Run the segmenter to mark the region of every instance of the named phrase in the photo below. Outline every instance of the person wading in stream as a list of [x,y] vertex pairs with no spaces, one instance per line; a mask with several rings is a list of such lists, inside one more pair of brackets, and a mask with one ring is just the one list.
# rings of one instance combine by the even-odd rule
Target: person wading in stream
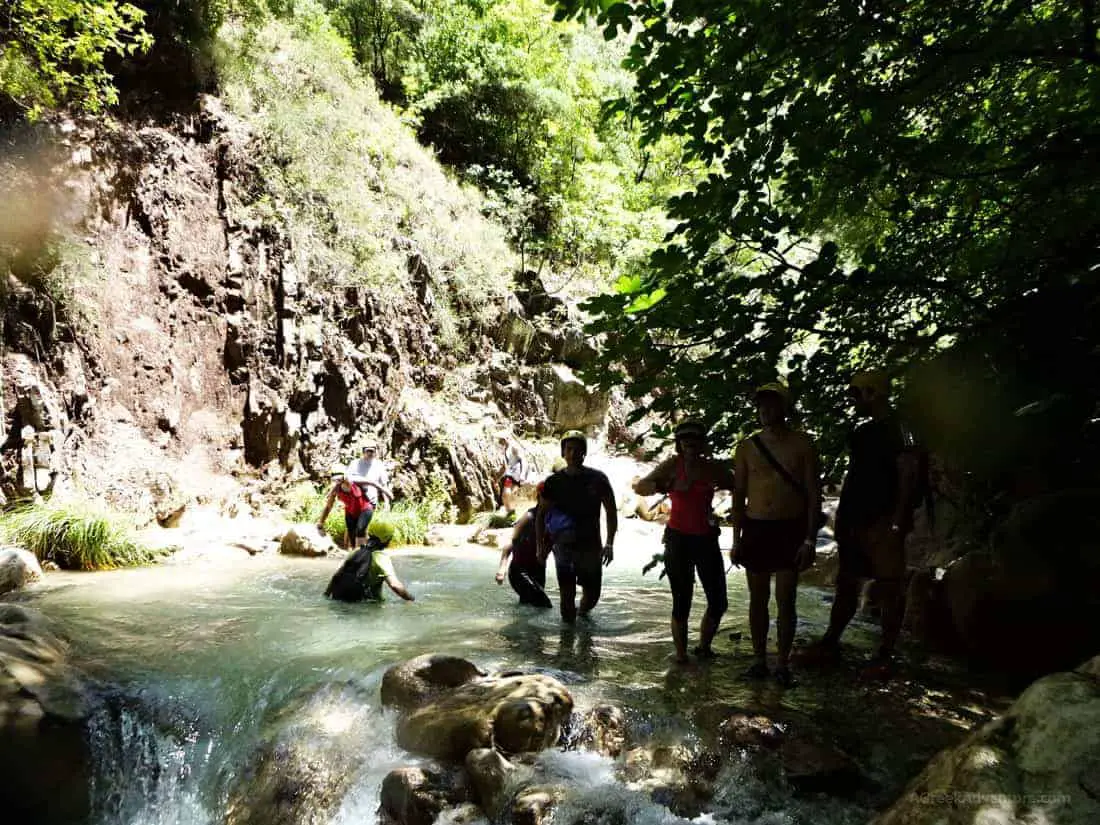
[[324,593],[326,597],[347,602],[372,601],[382,601],[383,596],[382,585],[384,584],[405,601],[415,601],[414,597],[399,579],[386,549],[395,536],[391,525],[379,522],[371,522],[369,529],[369,537],[366,543],[349,556],[334,575]]
[[756,389],[755,400],[762,430],[740,443],[735,451],[733,511],[734,543],[729,555],[733,564],[745,567],[749,593],[749,622],[755,661],[743,676],[756,679],[769,676],[766,657],[772,574],[776,581],[778,653],[775,680],[785,687],[793,684],[789,664],[796,626],[796,596],[799,573],[814,562],[820,509],[817,459],[813,442],[806,434],[793,430],[787,421],[791,400],[786,386],[772,382]]
[[913,511],[919,491],[920,451],[914,434],[904,425],[890,404],[890,379],[879,371],[858,372],[850,381],[849,394],[856,415],[865,418],[849,435],[849,463],[835,518],[839,570],[828,629],[820,641],[807,652],[809,661],[826,661],[839,659],[839,639],[857,610],[864,579],[874,579],[880,597],[882,633],[880,647],[863,673],[864,677],[887,678],[892,673],[894,648],[901,629],[905,610],[905,539],[913,524]]
[[[587,439],[581,431],[566,431],[561,440],[561,453],[566,463],[565,468],[552,474],[545,482],[539,501],[535,524],[539,561],[544,563],[552,548],[555,558],[555,565],[560,594],[560,610],[563,621],[572,624],[578,614],[576,592],[578,584],[583,591],[579,612],[582,617],[587,615],[599,601],[602,585],[602,565],[610,564],[613,559],[613,546],[617,528],[617,511],[614,494],[607,476],[600,471],[584,465],[587,449]],[[572,521],[573,527],[555,532],[551,541],[546,525],[546,516],[553,509]],[[607,538],[601,549],[600,512],[601,506],[606,510]]]
[[[514,526],[511,541],[502,548],[500,562],[495,578],[497,584],[502,584],[506,575],[512,588],[519,596],[520,604],[524,604],[547,608],[552,607],[552,603],[545,591],[546,566],[544,561],[539,561],[537,552],[535,522],[538,509],[536,505],[519,517]],[[540,482],[537,490],[540,495],[544,484]]]
[[692,652],[701,659],[713,658],[712,642],[728,605],[724,563],[719,545],[720,529],[712,512],[713,495],[717,489],[734,489],[733,475],[725,464],[707,457],[707,429],[700,421],[688,420],[678,425],[674,432],[676,455],[665,460],[646,476],[634,482],[633,491],[642,497],[665,492],[671,501],[670,517],[663,538],[665,547],[664,562],[672,594],[671,628],[677,664],[688,664],[688,623],[697,573],[706,598],[706,607],[701,620],[698,645]]

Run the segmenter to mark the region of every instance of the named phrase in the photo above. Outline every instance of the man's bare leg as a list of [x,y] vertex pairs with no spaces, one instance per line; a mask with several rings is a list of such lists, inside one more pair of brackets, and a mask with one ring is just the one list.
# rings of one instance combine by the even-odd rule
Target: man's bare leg
[[879,656],[884,657],[891,656],[902,628],[905,610],[905,591],[900,580],[879,580],[878,584],[881,601],[881,609],[882,635]]
[[746,675],[756,677],[766,676],[767,672],[766,659],[767,641],[770,619],[769,612],[771,573],[746,573],[750,599],[749,610],[749,622],[755,662]]
[[831,611],[829,626],[820,643],[822,647],[836,647],[839,643],[840,637],[854,616],[857,610],[861,593],[862,579],[846,574],[839,574],[836,583],[834,599]]
[[795,635],[797,620],[797,611],[796,607],[798,578],[798,571],[790,570],[777,572],[776,577],[776,583],[778,654],[777,664],[779,669],[786,671],[789,667],[789,661]]
[[564,580],[559,575],[560,609],[560,613],[563,621],[570,624],[574,623],[577,615],[576,600],[576,584],[575,579],[567,578]]

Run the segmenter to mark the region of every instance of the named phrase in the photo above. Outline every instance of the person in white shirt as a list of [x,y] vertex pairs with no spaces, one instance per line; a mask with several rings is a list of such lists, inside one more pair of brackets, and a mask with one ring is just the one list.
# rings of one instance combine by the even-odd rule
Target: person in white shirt
[[517,445],[511,443],[505,435],[500,435],[498,441],[504,450],[502,469],[500,476],[500,496],[502,505],[507,512],[513,512],[515,508],[515,494],[523,482],[526,474],[525,463]]
[[377,444],[371,439],[362,444],[362,457],[349,463],[346,473],[349,479],[361,487],[371,506],[371,514],[384,501],[392,501],[393,495],[389,487],[390,483],[387,472],[381,460],[377,458]]

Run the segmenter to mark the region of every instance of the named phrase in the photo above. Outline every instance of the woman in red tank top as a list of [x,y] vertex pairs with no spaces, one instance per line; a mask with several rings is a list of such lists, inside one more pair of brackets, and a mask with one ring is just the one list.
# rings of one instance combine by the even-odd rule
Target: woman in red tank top
[[672,508],[664,537],[665,564],[673,599],[671,625],[677,664],[690,662],[687,649],[688,625],[696,572],[703,588],[707,604],[700,626],[699,645],[692,651],[699,659],[713,658],[712,643],[728,605],[724,564],[718,541],[719,529],[712,513],[713,496],[717,489],[733,489],[732,471],[725,464],[707,456],[707,429],[698,421],[682,422],[675,430],[676,455],[662,462],[648,475],[632,484],[636,494],[647,496],[659,492],[667,493]]

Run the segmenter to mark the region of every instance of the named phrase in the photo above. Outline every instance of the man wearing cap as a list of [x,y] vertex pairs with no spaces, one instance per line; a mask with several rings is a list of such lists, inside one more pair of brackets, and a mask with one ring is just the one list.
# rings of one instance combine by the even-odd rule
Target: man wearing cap
[[[566,463],[565,468],[552,474],[545,482],[540,496],[535,526],[539,561],[544,562],[551,548],[546,522],[546,515],[554,510],[571,522],[572,528],[557,530],[553,536],[553,549],[560,594],[560,610],[563,621],[571,625],[578,615],[576,592],[578,585],[583,592],[578,613],[583,617],[588,614],[598,602],[602,587],[602,566],[613,561],[613,545],[617,527],[617,511],[614,494],[607,476],[600,471],[584,465],[587,449],[587,439],[583,432],[570,430],[561,437],[561,454]],[[600,508],[606,509],[607,537],[601,551]]]
[[849,463],[835,518],[839,568],[829,627],[816,647],[819,657],[837,657],[840,637],[857,610],[863,579],[874,579],[882,600],[882,635],[879,650],[863,674],[867,676],[887,677],[892,670],[894,649],[904,618],[905,537],[912,528],[913,503],[919,467],[918,447],[914,435],[902,422],[890,404],[890,380],[883,372],[871,371],[854,374],[848,392],[856,414],[863,419],[849,435]]
[[745,567],[750,599],[749,616],[755,662],[743,676],[756,679],[769,676],[766,658],[772,574],[776,581],[778,653],[775,680],[785,687],[793,684],[789,664],[797,620],[796,598],[799,573],[813,564],[820,509],[817,459],[814,444],[807,434],[791,429],[787,420],[790,407],[790,393],[782,383],[769,383],[756,389],[755,399],[761,430],[738,445],[734,460],[733,522],[734,544],[729,554],[732,563]]
[[393,497],[389,487],[388,474],[381,460],[377,458],[377,443],[372,439],[367,439],[362,445],[361,458],[350,462],[346,470],[347,476],[362,489],[369,503],[368,526],[374,511],[382,501],[391,501]]

